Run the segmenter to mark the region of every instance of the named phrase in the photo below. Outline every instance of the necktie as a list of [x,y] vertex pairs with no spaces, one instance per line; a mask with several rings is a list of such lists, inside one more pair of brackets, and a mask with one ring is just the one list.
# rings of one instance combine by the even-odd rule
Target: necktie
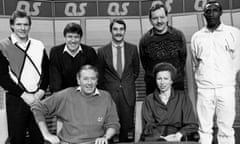
[[121,78],[122,72],[122,57],[121,59],[122,55],[121,50],[121,46],[117,46],[117,72]]

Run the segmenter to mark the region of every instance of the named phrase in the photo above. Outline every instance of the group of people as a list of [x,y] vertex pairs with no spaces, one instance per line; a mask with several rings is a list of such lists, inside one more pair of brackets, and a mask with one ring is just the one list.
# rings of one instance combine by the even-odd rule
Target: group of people
[[[198,141],[202,144],[212,144],[212,128],[214,124],[213,118],[216,113],[216,123],[218,127],[218,144],[235,144],[233,125],[235,114],[235,89],[236,73],[238,69],[236,65],[240,55],[240,31],[236,28],[225,25],[221,22],[222,8],[221,4],[214,0],[210,0],[204,7],[204,16],[206,20],[206,25],[192,36],[191,45],[191,57],[197,94],[197,117],[193,110],[193,106],[189,97],[184,90],[185,86],[186,41],[182,32],[173,27],[168,25],[168,10],[164,5],[155,3],[149,10],[149,20],[153,27],[140,38],[138,53],[137,46],[128,42],[124,38],[127,27],[123,19],[117,18],[110,22],[109,28],[112,38],[110,42],[96,51],[91,47],[80,42],[84,32],[78,23],[68,23],[63,31],[65,43],[51,48],[49,59],[42,41],[28,37],[31,26],[31,17],[22,11],[15,10],[10,18],[10,28],[12,32],[10,36],[0,42],[0,86],[6,90],[6,99],[9,140],[10,144],[25,144],[26,132],[28,133],[31,144],[43,144],[45,140],[55,144],[108,144],[116,134],[119,142],[130,142],[134,140],[129,137],[134,134],[134,115],[136,99],[136,93],[135,82],[139,74],[140,60],[145,71],[146,96],[143,103],[142,112],[143,130],[141,140],[146,141],[180,141],[187,140]],[[45,118],[47,115],[54,116],[62,123],[62,127],[57,135],[50,133],[47,127]],[[52,95],[44,98],[49,86]]]

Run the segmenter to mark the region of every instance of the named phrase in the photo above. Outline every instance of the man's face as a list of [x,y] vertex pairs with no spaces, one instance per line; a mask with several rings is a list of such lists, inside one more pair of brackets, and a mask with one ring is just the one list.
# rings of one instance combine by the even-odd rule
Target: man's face
[[213,4],[209,6],[208,6],[204,12],[204,15],[206,19],[208,29],[209,28],[216,28],[220,23],[220,18],[222,14],[222,12],[220,8]]
[[95,91],[97,83],[98,78],[97,77],[97,73],[93,70],[90,69],[86,70],[82,70],[80,74],[81,75],[77,77],[77,79],[78,83],[81,88],[81,92],[85,95],[88,96],[92,95]]
[[11,28],[18,38],[22,40],[26,40],[28,39],[28,35],[30,30],[30,26],[29,21],[27,17],[22,17],[24,18],[17,17],[15,20],[13,25],[11,25]]
[[75,33],[66,33],[65,38],[65,42],[67,46],[68,49],[72,52],[74,52],[78,50],[81,40],[81,36],[79,34]]
[[124,38],[126,30],[125,31],[124,25],[116,23],[114,23],[112,27],[111,33],[112,35],[112,40],[118,43],[120,43],[124,41]]
[[159,8],[161,9],[158,9],[152,12],[151,15],[152,16],[150,20],[150,21],[152,25],[157,31],[157,32],[161,33],[161,34],[166,32],[168,28],[168,17],[165,12],[164,8]]

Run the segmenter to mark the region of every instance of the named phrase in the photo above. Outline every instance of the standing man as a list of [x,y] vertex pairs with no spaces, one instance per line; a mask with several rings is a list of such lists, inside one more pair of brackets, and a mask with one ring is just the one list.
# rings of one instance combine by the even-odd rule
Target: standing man
[[206,26],[194,34],[191,41],[191,46],[193,67],[193,71],[195,75],[195,79],[197,87],[197,93],[198,97],[197,102],[197,112],[200,124],[200,142],[203,144],[212,144],[212,136],[213,118],[216,113],[216,121],[218,128],[218,132],[217,136],[219,144],[235,144],[234,135],[234,130],[232,127],[234,122],[235,116],[235,82],[237,67],[239,68],[239,66],[235,64],[237,59],[235,58],[239,58],[240,38],[240,32],[238,29],[231,26],[224,25],[221,21],[220,18],[222,14],[222,7],[220,3],[214,0],[215,1],[208,1],[204,8],[204,16],[207,22]]
[[157,3],[152,6],[149,11],[149,20],[153,27],[146,33],[144,35],[140,40],[139,46],[141,62],[143,67],[145,71],[145,76],[144,78],[146,86],[146,93],[147,95],[151,93],[156,89],[156,85],[154,77],[152,72],[155,64],[162,62],[166,62],[170,63],[176,67],[178,72],[177,74],[175,83],[173,85],[174,88],[180,90],[184,90],[185,65],[186,57],[186,43],[185,38],[182,32],[168,25],[168,12],[167,8],[163,5]]
[[116,104],[121,126],[120,130],[119,139],[120,142],[125,142],[129,141],[128,136],[129,133],[133,132],[134,128],[133,119],[134,121],[134,112],[136,97],[135,80],[137,79],[139,72],[139,58],[137,48],[136,46],[125,41],[124,38],[126,31],[126,26],[125,22],[121,19],[113,19],[110,24],[110,31],[112,35],[112,41],[108,44],[98,50],[99,62],[100,77],[101,77],[99,84],[100,88],[102,88],[110,92],[111,95]]
[[43,43],[38,40],[33,39],[29,37],[29,33],[31,25],[31,18],[25,12],[21,11],[14,11],[10,19],[10,26],[12,33],[9,37],[5,39],[0,42],[0,84],[6,91],[6,95],[7,117],[8,123],[9,139],[11,144],[25,144],[25,139],[27,130],[29,133],[30,139],[30,143],[35,144],[44,144],[43,138],[29,106],[30,106],[37,100],[42,98],[48,86],[49,74],[48,68],[49,66],[49,62]]
[[57,46],[53,47],[50,52],[50,88],[51,92],[55,92],[63,89],[68,87],[77,86],[76,74],[80,67],[86,64],[96,65],[97,61],[97,55],[94,49],[93,48],[83,44],[81,44],[81,40],[83,35],[83,33],[82,29],[80,25],[76,23],[68,23],[64,29],[63,34],[65,39],[65,43]]

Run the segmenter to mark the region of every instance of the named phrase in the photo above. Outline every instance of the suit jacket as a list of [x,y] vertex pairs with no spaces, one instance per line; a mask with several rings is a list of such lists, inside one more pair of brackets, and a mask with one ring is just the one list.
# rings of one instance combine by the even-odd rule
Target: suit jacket
[[82,51],[79,52],[74,58],[69,55],[68,53],[64,52],[65,43],[60,45],[59,45],[52,48],[50,52],[50,91],[55,92],[68,87],[77,86],[76,73],[79,71],[80,67],[86,64],[97,66],[97,56],[96,52],[92,47],[82,44],[81,45]]
[[137,79],[139,72],[139,57],[138,53],[137,48],[135,45],[125,42],[124,43],[124,47],[125,63],[123,71],[121,78],[119,76],[113,65],[113,63],[112,44],[110,43],[103,47],[98,50],[98,54],[99,62],[98,61],[99,66],[99,70],[100,74],[99,79],[99,88],[105,89],[106,90],[110,92],[114,100],[118,94],[118,93],[122,88],[124,95],[124,96],[128,104],[131,106],[135,105],[136,97],[135,80]]

